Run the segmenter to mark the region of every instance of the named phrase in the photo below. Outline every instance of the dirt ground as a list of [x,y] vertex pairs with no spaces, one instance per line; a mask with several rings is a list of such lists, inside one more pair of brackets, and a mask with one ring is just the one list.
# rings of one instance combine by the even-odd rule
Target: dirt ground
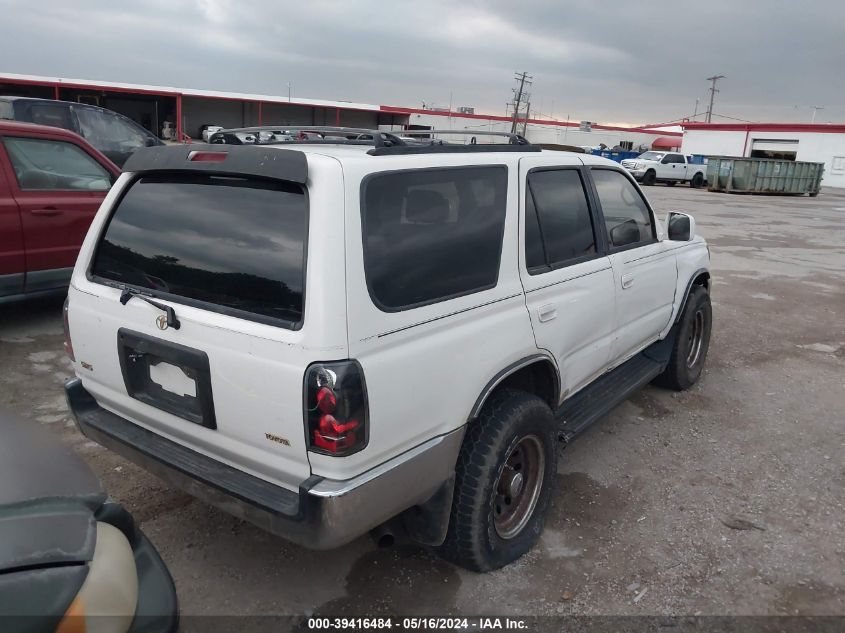
[[646,190],[662,217],[669,209],[693,213],[713,252],[714,331],[705,374],[697,386],[681,395],[649,386],[561,452],[556,499],[539,547],[515,564],[482,576],[454,568],[422,548],[407,545],[378,550],[367,537],[331,552],[312,552],[293,545],[198,502],[82,437],[69,419],[60,385],[70,372],[62,351],[60,300],[0,307],[0,406],[8,406],[36,424],[46,425],[90,462],[112,496],[127,506],[159,549],[175,579],[183,614],[623,614],[845,614],[845,192],[824,191],[818,198],[734,196],[660,185]]

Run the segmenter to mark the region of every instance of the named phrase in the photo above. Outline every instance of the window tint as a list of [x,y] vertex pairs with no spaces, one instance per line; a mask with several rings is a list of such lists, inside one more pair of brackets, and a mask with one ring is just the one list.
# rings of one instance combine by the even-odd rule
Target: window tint
[[498,277],[506,206],[507,168],[497,166],[413,171],[383,174],[372,177],[364,184],[362,212],[365,268],[368,285],[373,299],[383,310],[396,311],[494,287]]
[[129,189],[115,210],[97,250],[91,273],[99,278],[146,289],[188,303],[202,302],[220,307],[239,316],[257,315],[296,324],[302,320],[307,216],[306,196],[299,186],[254,179],[183,175],[173,176],[163,175],[143,177]]
[[530,192],[526,192],[525,242],[525,247],[526,267],[530,270],[547,266],[547,262],[545,250],[543,243],[534,199]]
[[99,149],[105,149],[111,151],[133,151],[145,146],[148,135],[140,128],[112,113],[92,108],[80,107],[75,107],[74,110],[77,117],[82,135],[93,145]]
[[30,103],[25,106],[28,115],[26,119],[33,123],[73,130],[71,122],[69,107],[65,106],[52,104]]
[[539,222],[539,232],[542,237],[546,260],[539,263],[552,266],[596,253],[596,247],[593,227],[585,192],[578,169],[536,171],[529,174],[528,179],[529,190],[527,195],[532,204],[527,205],[526,232],[526,264],[529,269],[536,265],[538,253],[537,245],[528,241],[536,239],[528,228],[532,207]]
[[673,154],[668,156],[670,164],[671,163],[678,163],[682,164],[685,162],[683,156],[677,154]]
[[4,143],[18,181],[19,187],[23,190],[57,190],[106,191],[111,187],[111,174],[85,151],[72,143],[52,140],[17,137],[5,137]]
[[618,171],[607,169],[592,169],[592,175],[601,205],[607,233],[612,246],[619,247],[637,243],[654,241],[654,233],[650,213],[643,198],[626,176]]

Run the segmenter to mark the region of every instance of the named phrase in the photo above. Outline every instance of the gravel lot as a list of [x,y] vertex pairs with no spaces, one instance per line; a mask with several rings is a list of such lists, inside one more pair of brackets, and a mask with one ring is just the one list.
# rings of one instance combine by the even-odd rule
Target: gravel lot
[[311,553],[191,499],[81,436],[68,417],[60,384],[70,374],[62,350],[60,300],[0,307],[0,402],[36,423],[48,426],[92,465],[113,497],[128,507],[171,567],[184,614],[558,614],[845,614],[845,221],[845,191],[825,191],[817,198],[734,196],[660,185],[646,190],[662,217],[669,209],[693,213],[713,252],[714,331],[705,374],[697,387],[680,395],[649,386],[561,452],[558,495],[539,547],[517,563],[494,573],[479,575],[454,568],[422,548],[406,545],[383,551],[365,537],[337,551]]

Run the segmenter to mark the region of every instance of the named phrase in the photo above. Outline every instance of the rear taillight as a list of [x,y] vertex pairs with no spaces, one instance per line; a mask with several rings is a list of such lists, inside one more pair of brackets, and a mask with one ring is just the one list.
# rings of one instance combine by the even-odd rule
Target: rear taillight
[[64,348],[71,361],[75,361],[74,351],[70,334],[69,323],[69,297],[65,299],[63,310],[63,318],[64,340]]
[[368,410],[366,388],[362,369],[358,363],[351,361],[317,363],[309,366],[305,374],[305,418],[309,451],[337,456],[345,456],[361,450],[366,446],[368,439]]

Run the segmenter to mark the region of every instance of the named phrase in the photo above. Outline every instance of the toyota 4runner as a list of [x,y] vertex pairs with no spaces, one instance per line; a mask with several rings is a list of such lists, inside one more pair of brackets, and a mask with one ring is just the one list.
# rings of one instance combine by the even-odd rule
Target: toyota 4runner
[[371,530],[401,530],[459,564],[474,570],[491,570],[519,558],[538,540],[554,492],[559,439],[566,442],[650,380],[674,389],[686,389],[700,378],[711,329],[709,253],[690,216],[671,212],[663,226],[630,174],[609,160],[574,153],[543,151],[512,134],[502,143],[457,144],[407,140],[386,132],[333,129],[303,140],[262,146],[198,145],[148,148],[133,154],[91,225],[76,265],[65,310],[66,346],[77,376],[65,385],[69,403],[82,432],[180,488],[292,541],[313,548],[335,548]]

